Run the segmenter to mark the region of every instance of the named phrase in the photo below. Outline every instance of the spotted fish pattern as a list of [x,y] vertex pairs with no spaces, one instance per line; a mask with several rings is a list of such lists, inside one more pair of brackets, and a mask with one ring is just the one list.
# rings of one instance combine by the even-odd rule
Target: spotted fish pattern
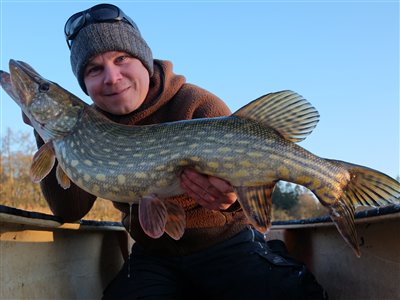
[[1,71],[1,86],[22,109],[46,143],[35,154],[31,169],[32,180],[39,182],[49,173],[57,159],[57,179],[62,187],[68,188],[71,181],[83,189],[97,196],[114,201],[139,204],[139,221],[145,232],[155,239],[166,233],[175,239],[180,239],[185,229],[185,213],[182,207],[170,200],[169,197],[184,193],[179,184],[179,175],[183,168],[193,168],[202,173],[218,177],[230,182],[249,221],[255,228],[264,233],[271,227],[272,190],[279,179],[308,187],[328,210],[332,220],[345,240],[353,249],[356,255],[361,255],[354,223],[354,211],[357,206],[380,206],[399,202],[400,188],[399,182],[375,170],[341,161],[320,158],[296,144],[310,134],[320,119],[316,109],[300,95],[291,91],[284,91],[268,94],[251,102],[230,116],[204,119],[198,119],[143,126],[126,126],[112,122],[79,99],[56,84],[45,79],[26,63],[10,60],[10,73]]

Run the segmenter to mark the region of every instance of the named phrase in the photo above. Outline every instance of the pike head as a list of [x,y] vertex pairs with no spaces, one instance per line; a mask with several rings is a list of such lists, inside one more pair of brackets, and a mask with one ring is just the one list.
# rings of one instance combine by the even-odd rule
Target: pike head
[[58,85],[44,78],[39,74],[30,66],[22,61],[10,60],[9,65],[10,74],[0,70],[0,82],[2,87],[14,101],[18,104],[29,119],[32,125],[40,135],[46,142],[55,139],[60,138],[72,132],[83,111],[86,104],[78,98]]

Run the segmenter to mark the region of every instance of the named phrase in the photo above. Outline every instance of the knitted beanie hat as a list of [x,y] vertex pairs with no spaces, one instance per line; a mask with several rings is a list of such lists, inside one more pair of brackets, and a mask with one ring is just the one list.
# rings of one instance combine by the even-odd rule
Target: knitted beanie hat
[[82,89],[87,95],[87,91],[84,82],[84,70],[90,59],[97,55],[110,51],[120,51],[125,52],[140,60],[149,72],[150,78],[153,74],[153,59],[151,50],[141,35],[138,29],[125,22],[120,21],[118,22],[94,23],[82,28],[72,43],[71,48],[71,53],[70,58],[72,70],[77,78]]

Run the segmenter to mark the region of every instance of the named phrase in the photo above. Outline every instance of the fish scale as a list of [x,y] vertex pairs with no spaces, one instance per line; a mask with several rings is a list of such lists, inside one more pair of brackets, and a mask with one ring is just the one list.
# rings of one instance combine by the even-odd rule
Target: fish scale
[[318,111],[301,96],[291,91],[271,93],[256,99],[229,116],[225,117],[189,120],[144,126],[128,126],[114,123],[85,103],[56,84],[43,78],[26,63],[10,60],[10,74],[1,71],[1,86],[21,108],[45,142],[34,156],[31,171],[32,180],[39,182],[48,174],[57,160],[57,179],[62,188],[68,188],[71,181],[83,189],[99,197],[119,202],[139,204],[139,220],[144,232],[156,239],[165,233],[177,240],[184,234],[186,221],[185,212],[181,206],[169,198],[183,193],[178,178],[183,168],[193,168],[202,173],[221,178],[231,183],[249,223],[264,234],[271,226],[272,192],[276,183],[282,180],[308,187],[328,210],[330,216],[343,238],[353,249],[356,255],[360,255],[359,244],[354,224],[354,212],[357,205],[380,206],[399,202],[400,190],[399,182],[378,171],[346,162],[321,158],[295,144],[308,136],[315,127],[319,119]]
[[[319,181],[335,186],[338,184],[331,175],[331,169],[336,167],[314,156],[293,144],[281,139],[273,130],[253,124],[241,125],[250,122],[236,117],[214,119],[210,121],[196,120],[189,125],[185,122],[177,122],[158,131],[156,129],[157,125],[145,128],[121,127],[110,122],[109,127],[104,126],[103,120],[86,115],[81,118],[82,126],[78,123],[79,133],[55,142],[53,146],[65,155],[57,159],[61,161],[84,161],[73,168],[65,166],[67,175],[75,182],[83,182],[84,189],[94,194],[93,186],[102,186],[106,182],[110,185],[119,187],[118,191],[106,192],[108,185],[98,191],[112,200],[138,203],[141,197],[147,194],[158,193],[157,182],[162,179],[163,185],[176,186],[179,174],[183,167],[192,167],[205,174],[220,177],[227,177],[231,168],[241,170],[230,175],[229,180],[234,186],[257,185],[257,178],[269,178],[273,181],[279,179],[301,184],[317,193],[313,183],[319,176]],[[104,140],[118,136],[111,145],[104,145],[112,149],[91,146],[86,141],[101,133]],[[200,127],[205,136],[212,136],[213,143],[199,144],[197,133]],[[234,159],[239,152],[243,153],[239,161]],[[90,174],[90,180],[83,180],[84,174]],[[234,130],[219,130],[223,126]],[[93,167],[94,162],[106,161]],[[239,142],[243,140],[249,141],[248,145]],[[128,191],[132,191],[136,197],[129,195]],[[222,139],[229,133],[229,140]],[[131,149],[130,153],[127,157],[127,149]],[[117,180],[125,176],[127,180]],[[160,156],[161,149],[166,153]],[[246,173],[242,170],[246,164]],[[179,189],[176,194],[183,192]],[[148,189],[143,188],[146,184]],[[343,168],[342,172],[347,173]]]

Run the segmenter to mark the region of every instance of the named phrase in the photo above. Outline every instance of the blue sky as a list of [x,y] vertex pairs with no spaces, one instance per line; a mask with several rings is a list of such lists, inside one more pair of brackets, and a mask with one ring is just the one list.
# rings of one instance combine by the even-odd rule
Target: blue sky
[[[198,85],[212,92],[224,100],[233,111],[263,94],[285,89],[291,89],[301,94],[319,110],[321,119],[316,129],[301,145],[315,154],[323,157],[343,160],[375,168],[395,178],[399,173],[399,1],[186,1],[151,1],[113,1],[134,19],[152,50],[155,58],[170,60],[174,63],[174,72],[185,75],[188,82]],[[81,91],[70,69],[69,54],[63,35],[64,22],[71,14],[102,2],[94,1],[35,1],[1,0],[0,69],[8,71],[8,62],[10,58],[26,61],[46,78],[56,82],[89,103],[90,99]],[[1,134],[9,127],[14,130],[31,131],[21,120],[19,109],[5,93],[1,91]]]

